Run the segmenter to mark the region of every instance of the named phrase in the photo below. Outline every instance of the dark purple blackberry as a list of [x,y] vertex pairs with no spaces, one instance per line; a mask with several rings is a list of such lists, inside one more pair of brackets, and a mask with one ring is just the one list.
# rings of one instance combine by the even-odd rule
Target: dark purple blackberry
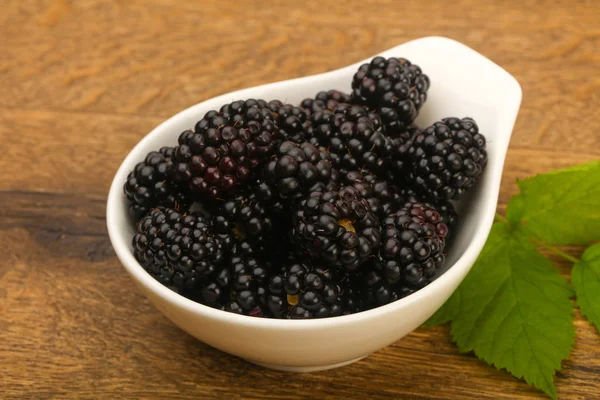
[[409,147],[404,150],[411,161],[412,166],[409,176],[409,181],[415,192],[428,201],[435,203],[457,199],[465,192],[474,186],[482,174],[483,170],[487,163],[486,140],[484,136],[479,133],[478,127],[472,118],[445,118],[416,135]]
[[337,90],[331,90],[327,91],[321,91],[313,98],[306,98],[300,103],[300,107],[302,108],[310,115],[316,112],[328,109],[331,110],[335,109],[338,105],[350,103],[350,95]]
[[263,241],[273,234],[273,222],[269,212],[263,204],[257,200],[255,194],[248,195],[244,194],[236,197],[236,198],[218,203],[213,212],[213,221],[214,231],[220,234],[232,234],[236,237],[256,242]]
[[299,143],[306,141],[306,133],[309,122],[307,113],[303,108],[295,106],[291,104],[286,104],[278,100],[273,100],[268,103],[268,107],[274,114],[276,123],[279,129],[279,135],[281,139]]
[[267,300],[268,277],[272,274],[272,262],[265,256],[264,251],[261,247],[244,240],[236,240],[231,250],[229,257],[220,270],[210,279],[205,279],[194,293],[192,298],[200,303],[229,312],[260,317],[266,317],[271,316],[266,308]]
[[217,273],[223,264],[226,257],[226,250],[219,237],[212,234],[209,223],[199,215],[193,214],[183,214],[175,210],[164,208],[154,208],[138,224],[137,232],[133,239],[134,255],[147,272],[164,285],[178,292],[194,289],[204,280]]
[[402,283],[416,289],[422,288],[431,281],[437,271],[444,265],[445,259],[444,251],[445,243],[445,238],[448,232],[448,228],[441,220],[440,214],[434,209],[427,207],[423,203],[409,202],[399,211],[389,215],[382,223],[382,243],[380,251],[380,255],[383,260],[380,266],[382,276],[390,283]]
[[332,171],[332,161],[328,152],[311,144],[306,142],[298,144],[285,140],[279,147],[276,154],[264,167],[262,178],[265,183],[276,189],[279,196],[286,199],[295,199],[306,195],[311,192],[325,190],[334,175]]
[[[229,240],[240,249],[247,247],[259,258],[276,263],[284,259],[286,254],[291,251],[288,238],[291,230],[291,220],[290,215],[292,211],[287,205],[283,205],[281,199],[265,202],[258,199],[259,190],[255,190],[249,194],[245,194],[219,204],[212,210],[213,231],[221,237]],[[247,250],[244,254],[249,254]]]
[[280,273],[274,274],[269,278],[267,306],[271,314],[276,318],[298,319],[331,317],[351,313],[353,304],[347,301],[349,294],[348,280],[342,271],[332,268],[318,267],[290,256],[282,266]]
[[269,312],[267,308],[268,284],[273,267],[266,254],[257,254],[260,250],[251,246],[245,246],[240,243],[238,252],[234,247],[233,256],[230,263],[230,267],[232,279],[230,297],[232,302],[237,304],[244,314],[260,317],[269,316]]
[[389,129],[385,129],[386,123],[383,119],[383,116],[381,116],[382,120],[382,125],[383,123],[385,134],[394,139],[395,139],[395,145],[398,146],[405,143],[409,143],[417,134],[422,131],[414,124],[409,125],[409,126],[399,130],[395,131],[390,131]]
[[221,198],[231,198],[241,186],[249,184],[256,175],[258,169],[274,152],[279,140],[279,129],[275,122],[275,116],[264,101],[251,99],[244,101],[238,101],[225,105],[218,111],[209,111],[195,126],[194,131],[186,130],[179,136],[179,143],[174,152],[174,176],[178,181],[187,183],[199,200],[207,200]]
[[131,213],[137,221],[152,208],[160,206],[172,208],[180,210],[185,210],[191,203],[189,191],[185,185],[179,184],[172,179],[170,173],[172,166],[173,147],[163,147],[158,152],[154,151],[147,154],[144,161],[137,164],[134,169],[130,172],[124,185],[124,192],[129,202],[129,209]]
[[374,122],[378,118],[372,117],[366,108],[356,105],[343,104],[332,110],[318,111],[311,116],[308,132],[312,142],[326,148],[331,154],[334,167],[347,170],[359,170],[365,166],[373,171],[379,171],[384,167],[387,156],[393,147],[393,142],[387,137],[383,133]]
[[406,187],[410,185],[413,178],[413,160],[409,152],[410,146],[413,144],[411,140],[405,142],[402,140],[396,140],[394,144],[393,150],[389,152],[386,162],[387,170],[383,175],[392,183],[400,187]]
[[384,120],[390,135],[410,125],[418,115],[418,111],[426,100],[430,82],[428,77],[424,75],[418,66],[403,58],[391,58],[375,57],[368,63],[361,65],[353,78],[352,85],[352,102],[364,105],[371,109],[378,111]]
[[388,304],[414,293],[417,290],[401,281],[400,282],[392,283],[382,275],[382,260],[378,259],[374,259],[367,264],[356,273],[351,276],[351,284],[353,287],[354,303],[359,312]]
[[376,175],[365,169],[358,171],[342,172],[342,185],[352,186],[360,192],[361,196],[369,202],[372,211],[382,220],[389,214],[398,210],[405,204],[404,197],[401,196],[397,187],[386,180],[379,179]]
[[400,192],[400,196],[403,200],[405,204],[409,202],[416,202],[423,203],[426,207],[434,209],[440,214],[441,220],[448,228],[448,233],[446,239],[446,243],[448,243],[448,239],[454,232],[458,223],[458,215],[453,205],[450,201],[443,201],[439,203],[429,203],[420,196],[410,187],[405,187]]
[[314,259],[316,263],[336,267],[344,267],[348,270],[354,270],[377,253],[381,241],[379,219],[371,210],[370,203],[360,195],[359,191],[352,187],[344,187],[338,192],[314,192],[300,202],[294,215],[293,224],[293,236],[301,249]]

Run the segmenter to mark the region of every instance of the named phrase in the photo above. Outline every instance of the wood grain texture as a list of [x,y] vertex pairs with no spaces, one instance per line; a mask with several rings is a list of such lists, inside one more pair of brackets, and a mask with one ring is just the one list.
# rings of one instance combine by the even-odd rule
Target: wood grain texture
[[[507,160],[499,204],[501,210],[515,191],[514,179],[599,158],[600,154],[600,6],[597,1],[499,1],[482,5],[476,0],[445,2],[345,1],[341,2],[233,1],[16,0],[3,2],[0,27],[0,261],[0,398],[138,399],[247,398],[297,399],[304,398],[516,399],[543,398],[542,394],[504,372],[495,370],[470,355],[461,355],[451,342],[447,328],[420,329],[400,341],[351,366],[316,374],[295,375],[262,369],[208,347],[179,330],[154,309],[133,284],[114,255],[105,228],[105,199],[114,171],[131,147],[154,126],[175,112],[214,95],[267,82],[327,71],[356,61],[413,38],[440,34],[462,41],[506,68],[521,82],[525,94]],[[578,315],[576,346],[556,381],[561,399],[591,399],[600,397],[600,335]],[[555,259],[556,265],[567,275],[569,266]]]

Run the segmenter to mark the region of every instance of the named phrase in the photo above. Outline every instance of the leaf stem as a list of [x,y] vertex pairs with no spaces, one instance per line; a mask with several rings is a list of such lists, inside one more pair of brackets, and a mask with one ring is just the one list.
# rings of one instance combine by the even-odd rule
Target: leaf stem
[[542,247],[556,255],[557,255],[573,263],[576,263],[580,261],[579,259],[562,251],[551,245],[539,239],[534,239],[535,244],[540,245],[538,246]]
[[502,222],[507,224],[509,223],[508,219],[498,213],[495,214],[495,218],[498,222]]

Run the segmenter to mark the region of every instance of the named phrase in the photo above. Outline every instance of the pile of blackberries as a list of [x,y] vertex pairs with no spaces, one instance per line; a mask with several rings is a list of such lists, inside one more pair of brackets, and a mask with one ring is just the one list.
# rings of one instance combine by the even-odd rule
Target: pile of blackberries
[[123,188],[138,229],[133,239],[133,252],[144,269],[161,283],[184,296],[208,306],[235,313],[267,318],[321,318],[360,312],[395,301],[427,285],[444,265],[447,240],[456,228],[458,218],[451,203],[475,185],[487,164],[486,141],[473,119],[448,117],[422,130],[413,123],[426,99],[431,79],[407,59],[378,57],[360,67],[354,76],[350,95],[336,90],[323,91],[297,105],[254,99],[238,100],[206,113],[192,128],[181,133],[177,145],[153,151],[131,171]]

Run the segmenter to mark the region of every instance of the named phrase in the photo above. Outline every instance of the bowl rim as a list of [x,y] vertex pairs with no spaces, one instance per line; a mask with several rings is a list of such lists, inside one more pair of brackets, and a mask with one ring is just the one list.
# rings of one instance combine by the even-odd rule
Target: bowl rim
[[[129,171],[128,165],[140,160],[138,153],[145,144],[159,135],[170,122],[182,118],[207,102],[224,102],[232,96],[246,97],[243,92],[266,89],[284,82],[294,82],[337,73],[349,68],[354,68],[377,55],[363,61],[329,72],[256,86],[217,96],[193,105],[168,118],[157,126],[139,141],[129,152],[117,170],[110,187],[107,202],[106,221],[110,240],[118,258],[126,270],[138,284],[142,285],[165,301],[190,313],[222,322],[253,328],[262,329],[268,328],[277,330],[298,329],[306,330],[357,323],[377,318],[385,314],[393,313],[428,298],[441,288],[458,279],[459,284],[479,255],[486,241],[492,226],[497,201],[487,203],[487,209],[483,211],[483,216],[473,235],[473,239],[458,259],[441,275],[427,286],[403,298],[379,307],[353,314],[317,319],[285,319],[263,318],[237,314],[216,309],[191,300],[173,291],[160,283],[148,273],[144,269],[135,258],[130,248],[130,244],[120,239],[118,233],[123,221],[117,220],[117,209],[125,199],[121,189]],[[457,41],[445,37],[431,36],[406,42],[400,45],[433,40],[450,42],[454,46],[458,45],[472,52],[512,79],[518,91],[519,99],[514,115],[516,119],[522,96],[522,90],[517,80],[504,69],[476,51]],[[496,181],[486,185],[486,191],[479,194],[483,198],[491,197],[497,200],[505,158],[499,162],[499,169],[486,178]],[[506,148],[510,139],[510,134],[506,141]],[[390,49],[378,53],[382,54],[390,51]]]

